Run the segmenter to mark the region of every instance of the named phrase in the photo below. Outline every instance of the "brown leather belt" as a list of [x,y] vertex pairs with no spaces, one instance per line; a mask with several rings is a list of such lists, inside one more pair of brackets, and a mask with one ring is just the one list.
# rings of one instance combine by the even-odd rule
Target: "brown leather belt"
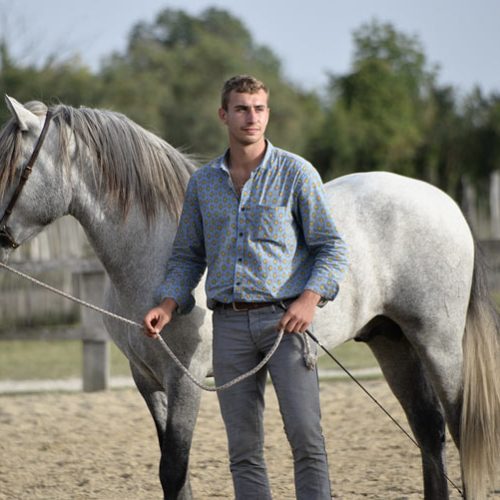
[[236,301],[229,303],[215,302],[214,309],[228,309],[236,311],[247,311],[277,305],[281,303],[287,305],[297,298],[292,298],[290,299],[286,299],[282,301],[255,302],[244,302]]

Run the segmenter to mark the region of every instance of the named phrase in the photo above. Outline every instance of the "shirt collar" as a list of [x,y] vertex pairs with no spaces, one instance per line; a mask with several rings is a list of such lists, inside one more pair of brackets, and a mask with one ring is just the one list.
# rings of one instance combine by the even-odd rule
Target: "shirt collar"
[[[215,159],[211,165],[212,167],[220,169],[224,171],[229,174],[229,167],[227,163],[227,160],[229,152],[229,147],[223,154]],[[264,169],[268,164],[272,154],[274,147],[270,141],[266,139],[267,146],[265,155],[260,164],[256,167],[255,171],[259,169]]]

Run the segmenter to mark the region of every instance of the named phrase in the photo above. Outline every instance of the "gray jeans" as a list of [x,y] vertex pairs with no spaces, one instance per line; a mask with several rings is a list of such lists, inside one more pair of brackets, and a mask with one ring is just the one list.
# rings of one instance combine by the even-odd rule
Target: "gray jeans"
[[[266,376],[269,371],[277,396],[286,434],[293,453],[296,497],[301,500],[331,500],[327,458],[320,421],[319,389],[317,371],[307,369],[304,362],[304,341],[302,336],[297,334],[285,334],[279,347],[265,368],[253,376],[224,391],[217,392],[227,434],[231,469],[236,500],[271,500],[271,495],[263,453],[264,449],[263,414]],[[272,346],[278,333],[276,327],[283,312],[279,307],[272,306],[239,313],[228,309],[216,309],[213,315],[213,356],[215,383],[220,385],[255,367]]]

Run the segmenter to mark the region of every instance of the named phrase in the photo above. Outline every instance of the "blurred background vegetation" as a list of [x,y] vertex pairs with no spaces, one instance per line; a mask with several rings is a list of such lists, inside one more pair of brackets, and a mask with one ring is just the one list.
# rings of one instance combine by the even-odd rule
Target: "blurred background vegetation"
[[[353,34],[353,60],[348,74],[330,75],[328,87],[317,92],[304,90],[299,83],[290,81],[284,73],[279,59],[269,47],[257,44],[243,22],[225,10],[210,8],[195,16],[181,10],[167,9],[160,11],[153,23],[140,22],[131,28],[127,47],[123,53],[110,53],[97,70],[92,70],[77,58],[60,61],[55,54],[39,65],[24,65],[11,58],[8,39],[0,39],[0,90],[22,101],[41,100],[49,104],[60,102],[77,106],[101,107],[120,111],[161,136],[175,146],[207,159],[220,153],[226,145],[225,134],[216,115],[221,85],[225,79],[237,73],[250,73],[265,81],[271,89],[272,117],[267,135],[273,143],[307,157],[317,167],[325,181],[349,172],[373,170],[387,170],[426,180],[440,187],[460,202],[464,178],[479,188],[488,184],[491,172],[500,167],[500,93],[483,94],[478,87],[466,96],[453,86],[440,86],[437,82],[438,68],[430,64],[418,37],[405,35],[390,24],[374,20],[359,27]],[[7,111],[3,106],[0,110],[0,122],[7,120]]]

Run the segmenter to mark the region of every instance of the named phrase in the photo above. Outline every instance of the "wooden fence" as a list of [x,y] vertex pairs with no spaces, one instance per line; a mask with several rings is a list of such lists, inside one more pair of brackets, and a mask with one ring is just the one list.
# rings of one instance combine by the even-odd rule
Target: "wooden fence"
[[500,239],[482,240],[479,242],[480,252],[484,255],[487,265],[487,277],[490,290],[497,295],[500,295]]
[[[93,310],[77,305],[79,312],[79,321],[73,325],[61,324],[46,326],[31,326],[15,325],[0,331],[0,340],[81,340],[83,344],[83,391],[89,392],[107,389],[109,385],[109,336],[103,324],[101,315]],[[103,292],[106,278],[104,270],[98,259],[89,260],[45,261],[34,263],[16,263],[15,268],[27,274],[38,276],[49,273],[56,268],[60,272],[71,275],[72,288],[66,291],[79,298],[94,305],[101,306],[103,299]],[[44,294],[53,298],[58,297],[51,292],[31,283],[27,282],[37,294]]]

